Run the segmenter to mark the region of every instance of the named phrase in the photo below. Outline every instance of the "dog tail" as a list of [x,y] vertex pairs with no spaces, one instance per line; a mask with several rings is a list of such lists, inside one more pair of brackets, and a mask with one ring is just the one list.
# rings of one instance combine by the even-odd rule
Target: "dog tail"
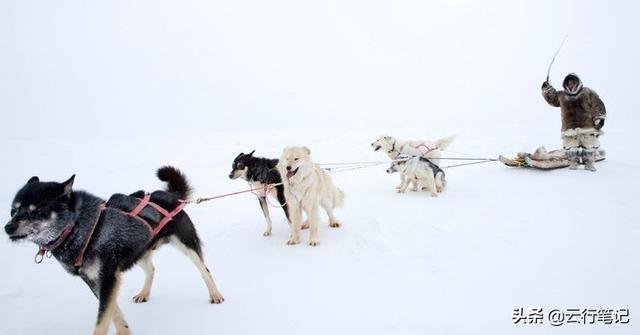
[[162,181],[167,183],[167,192],[172,193],[179,197],[181,199],[188,199],[192,191],[192,190],[185,175],[181,171],[174,167],[170,166],[163,166],[157,170],[157,177]]
[[443,150],[448,148],[451,143],[455,140],[456,136],[451,136],[449,137],[444,138],[437,140],[436,141],[436,145],[438,148]]

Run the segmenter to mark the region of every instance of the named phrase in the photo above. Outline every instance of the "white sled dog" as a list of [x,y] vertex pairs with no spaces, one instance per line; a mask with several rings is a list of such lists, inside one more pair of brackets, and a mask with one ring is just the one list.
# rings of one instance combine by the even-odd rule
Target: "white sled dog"
[[291,235],[287,245],[294,245],[300,243],[300,231],[302,227],[302,211],[306,212],[307,220],[304,225],[308,224],[310,231],[309,245],[316,247],[319,243],[318,234],[319,212],[320,205],[324,208],[329,218],[329,226],[335,228],[340,227],[341,223],[336,218],[333,213],[333,209],[341,206],[344,198],[344,193],[334,185],[328,173],[312,161],[309,148],[303,147],[288,147],[284,149],[277,168],[282,177],[291,223]]
[[[392,136],[380,136],[376,141],[371,144],[375,151],[382,150],[393,160],[397,159],[399,155],[420,156],[428,158],[432,162],[438,166],[440,163],[441,151],[447,149],[451,143],[455,138],[455,136],[451,136],[433,141],[426,141],[418,140],[404,141]],[[400,176],[401,182],[395,189],[400,189],[405,183],[406,176],[401,171]],[[412,190],[417,191],[418,186],[415,180],[411,179],[409,182],[413,184]]]
[[422,187],[424,187],[431,192],[431,196],[436,197],[439,193],[443,191],[446,185],[445,172],[428,158],[417,156],[401,155],[396,158],[397,160],[391,163],[390,167],[387,169],[387,173],[399,172],[405,175],[405,181],[397,191],[399,193],[404,193],[409,184],[410,179],[414,181]]

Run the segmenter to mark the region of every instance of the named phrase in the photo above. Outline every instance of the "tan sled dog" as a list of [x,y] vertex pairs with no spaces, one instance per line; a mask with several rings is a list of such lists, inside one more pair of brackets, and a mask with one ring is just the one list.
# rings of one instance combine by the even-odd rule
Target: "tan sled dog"
[[316,247],[319,243],[318,233],[319,213],[320,205],[324,208],[329,218],[329,226],[335,228],[340,227],[341,223],[336,218],[333,213],[333,209],[341,206],[344,198],[344,193],[334,185],[328,173],[312,161],[309,148],[303,147],[289,147],[284,149],[277,168],[282,177],[283,184],[291,221],[291,235],[287,244],[292,245],[300,243],[300,231],[302,227],[302,210],[306,213],[310,234],[309,245]]

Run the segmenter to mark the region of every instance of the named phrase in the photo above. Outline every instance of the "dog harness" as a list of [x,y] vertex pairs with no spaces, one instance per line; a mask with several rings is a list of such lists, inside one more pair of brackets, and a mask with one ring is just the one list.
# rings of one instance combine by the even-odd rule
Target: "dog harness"
[[422,143],[414,147],[417,148],[415,149],[422,150],[419,148],[423,147],[427,149],[427,151],[423,153],[426,154],[432,151],[439,149],[440,148],[436,147],[431,148],[426,145],[423,143]]
[[[421,143],[413,147],[418,150],[423,151],[419,148],[423,147],[427,150],[422,154],[425,155],[435,150],[441,149],[437,146],[432,148],[423,143]],[[388,153],[389,154],[390,154],[395,151],[396,142],[394,141],[392,148]],[[397,157],[401,154],[404,147],[404,145],[399,148]]]
[[[95,220],[74,262],[74,266],[81,267],[84,261],[84,255],[102,215],[104,211],[112,210],[133,218],[137,220],[148,228],[151,234],[151,240],[156,237],[161,230],[177,215],[185,208],[188,203],[184,201],[180,200],[178,206],[170,212],[159,205],[150,201],[151,195],[147,194],[142,198],[135,198],[140,201],[135,208],[129,212],[117,208],[107,207],[105,203],[101,203],[98,208]],[[70,235],[75,225],[70,223],[64,229],[60,236],[52,243],[46,246],[41,246],[35,257],[35,261],[37,264],[41,263],[45,255],[49,258],[52,251],[61,245]],[[146,220],[139,215],[141,211],[148,206],[150,206],[164,216],[155,228]]]

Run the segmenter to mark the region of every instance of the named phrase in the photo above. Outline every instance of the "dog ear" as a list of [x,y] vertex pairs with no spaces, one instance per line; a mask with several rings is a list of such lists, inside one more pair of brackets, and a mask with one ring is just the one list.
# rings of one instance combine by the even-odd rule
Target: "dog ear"
[[27,184],[36,183],[34,182],[39,182],[39,178],[36,176],[34,176],[30,178],[27,182]]
[[310,149],[307,147],[305,146],[301,147],[306,151],[307,155],[310,155],[311,153]]
[[255,152],[255,150],[251,151],[248,155],[247,153],[247,156],[252,156]]
[[66,196],[67,197],[71,194],[72,188],[74,182],[75,176],[75,174],[74,174],[66,181],[61,184],[61,185],[63,188],[62,196]]

